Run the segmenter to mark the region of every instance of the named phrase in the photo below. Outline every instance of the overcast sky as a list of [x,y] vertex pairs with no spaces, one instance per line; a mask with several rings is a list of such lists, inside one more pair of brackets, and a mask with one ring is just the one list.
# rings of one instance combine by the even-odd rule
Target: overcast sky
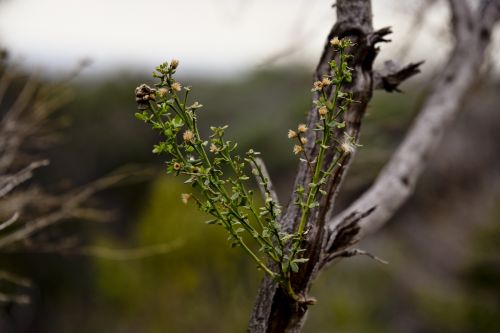
[[[335,12],[331,7],[333,0],[140,0],[8,0],[0,6],[0,43],[7,47],[15,58],[21,57],[26,65],[44,67],[50,74],[68,70],[81,58],[91,58],[94,64],[86,71],[91,74],[102,73],[119,68],[150,71],[156,64],[174,57],[180,59],[185,73],[216,74],[231,75],[254,69],[279,54],[289,54],[285,57],[278,57],[278,63],[291,62],[313,66],[321,51],[324,40],[332,24]],[[413,13],[405,13],[398,1],[376,0],[374,4],[374,22],[376,27],[394,26],[393,44],[382,46],[386,54],[395,51],[408,39],[407,30]],[[409,58],[427,58],[431,49],[433,59],[441,57],[445,50],[435,45],[440,42],[433,38],[435,31],[446,19],[446,11],[433,10],[426,29],[420,35],[418,45],[426,45],[414,49]]]

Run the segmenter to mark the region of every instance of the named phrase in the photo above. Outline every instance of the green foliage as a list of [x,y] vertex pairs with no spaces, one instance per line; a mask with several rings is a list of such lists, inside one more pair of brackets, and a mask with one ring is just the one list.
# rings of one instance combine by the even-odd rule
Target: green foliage
[[[268,180],[265,176],[257,160],[259,153],[251,149],[242,157],[236,153],[237,144],[225,138],[227,126],[211,127],[211,136],[207,139],[203,139],[200,134],[197,114],[203,106],[199,102],[189,103],[190,87],[183,87],[174,77],[178,64],[177,60],[161,64],[152,75],[159,80],[154,89],[144,84],[136,88],[136,99],[139,109],[135,116],[161,133],[163,140],[154,146],[153,153],[167,155],[166,168],[167,173],[187,177],[186,183],[197,189],[197,193],[185,193],[180,196],[184,204],[193,200],[202,211],[212,216],[206,223],[222,226],[227,232],[232,247],[240,247],[256,263],[257,267],[276,280],[295,301],[299,299],[291,287],[290,274],[299,270],[299,265],[309,261],[303,254],[305,250],[301,248],[306,235],[305,225],[311,209],[318,207],[317,194],[327,194],[321,187],[326,184],[335,169],[340,158],[351,152],[352,143],[347,139],[332,148],[341,152],[339,159],[323,170],[323,160],[334,131],[344,127],[343,123],[336,121],[352,101],[352,95],[341,91],[342,83],[351,81],[351,72],[347,65],[348,55],[344,52],[351,44],[349,40],[344,40],[332,45],[339,51],[339,66],[334,60],[330,64],[332,74],[315,83],[314,91],[320,91],[320,97],[315,103],[321,115],[321,120],[315,129],[323,133],[318,156],[311,159],[305,157],[314,175],[304,200],[300,199],[297,203],[301,206],[302,212],[301,222],[297,231],[293,233],[283,232],[278,221],[281,211],[279,204],[273,200]],[[257,205],[248,184],[250,170],[264,190],[263,205]],[[295,153],[303,151],[307,140],[301,135],[307,131],[306,125],[299,125],[297,137],[302,146],[294,148]],[[332,83],[336,86],[331,101],[323,89]],[[258,251],[253,250],[253,244],[257,245]],[[277,270],[270,269],[277,266]]]

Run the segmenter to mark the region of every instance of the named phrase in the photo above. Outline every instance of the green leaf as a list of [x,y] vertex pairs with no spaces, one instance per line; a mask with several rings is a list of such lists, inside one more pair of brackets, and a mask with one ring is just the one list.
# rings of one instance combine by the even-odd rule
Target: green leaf
[[183,126],[184,124],[183,120],[178,116],[176,116],[171,122],[174,127],[179,128]]
[[144,113],[140,113],[138,112],[133,115],[138,119],[142,121],[147,121],[148,119],[147,115]]
[[309,261],[309,258],[298,258],[296,259],[295,259],[291,262],[300,263],[304,263]]
[[314,202],[310,204],[309,207],[311,209],[319,206],[319,202]]
[[293,260],[292,262],[289,263],[291,264],[289,264],[292,271],[296,273],[297,271],[298,273],[299,267]]

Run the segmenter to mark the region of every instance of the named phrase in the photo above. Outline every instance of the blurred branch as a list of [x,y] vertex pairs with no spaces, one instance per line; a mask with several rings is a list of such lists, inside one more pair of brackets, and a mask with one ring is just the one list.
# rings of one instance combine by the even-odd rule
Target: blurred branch
[[19,228],[0,238],[0,249],[5,248],[28,238],[33,234],[57,223],[65,219],[77,217],[83,212],[79,209],[83,203],[96,193],[117,184],[118,183],[125,180],[135,173],[124,172],[122,173],[112,174],[80,188],[60,196],[58,209],[45,215],[26,222]]
[[19,213],[17,212],[15,212],[12,216],[12,217],[5,221],[0,224],[0,231],[8,227],[17,221],[19,217]]
[[13,273],[4,270],[0,270],[0,280],[2,280],[24,287],[29,288],[33,285],[31,280]]
[[[492,30],[500,15],[500,1],[482,1],[478,11],[473,11],[465,0],[449,0],[452,11],[452,22],[455,39],[455,45],[445,66],[426,100],[418,117],[394,155],[379,175],[372,187],[345,210],[329,221],[326,246],[323,260],[328,261],[334,253],[340,250],[336,245],[339,239],[346,238],[349,244],[354,244],[386,223],[412,193],[418,178],[440,142],[445,131],[451,124],[459,110],[462,102],[471,86],[476,82],[486,49],[489,44]],[[370,215],[360,219],[351,220],[351,216],[373,209]],[[348,235],[343,230],[357,230]]]
[[420,67],[425,61],[421,61],[417,63],[410,63],[402,67],[398,65],[392,60],[384,61],[384,69],[380,70],[375,70],[373,74],[373,85],[374,89],[381,89],[390,92],[396,91],[397,92],[401,92],[398,87],[404,81],[414,75],[420,73]]
[[323,263],[327,263],[331,262],[336,259],[345,258],[362,255],[366,256],[380,263],[384,264],[388,264],[388,262],[374,255],[369,252],[359,249],[349,249],[334,254],[330,254],[330,257],[323,261]]
[[0,199],[6,195],[19,185],[32,178],[33,174],[33,171],[41,167],[49,165],[49,160],[40,160],[42,161],[31,162],[28,166],[21,170],[17,173],[13,175],[7,176],[0,176]]
[[23,305],[29,304],[30,300],[29,296],[25,295],[20,295],[8,294],[0,292],[0,303],[13,303]]

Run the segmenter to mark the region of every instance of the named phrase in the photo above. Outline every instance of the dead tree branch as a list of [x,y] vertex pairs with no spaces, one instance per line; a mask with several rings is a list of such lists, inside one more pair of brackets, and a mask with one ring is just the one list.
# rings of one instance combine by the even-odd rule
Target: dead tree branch
[[[448,60],[426,100],[418,117],[406,137],[374,183],[371,188],[345,210],[328,222],[327,240],[323,260],[327,260],[332,254],[342,249],[338,248],[337,241],[346,237],[344,230],[351,229],[358,230],[349,236],[349,245],[355,244],[368,234],[374,232],[387,222],[412,193],[418,178],[442,139],[443,134],[450,125],[460,109],[460,105],[477,78],[495,23],[500,18],[500,1],[483,1],[477,12],[473,11],[465,0],[449,0],[452,11],[452,22],[455,44]],[[366,211],[374,207],[373,213],[363,218],[352,220],[352,216]]]

